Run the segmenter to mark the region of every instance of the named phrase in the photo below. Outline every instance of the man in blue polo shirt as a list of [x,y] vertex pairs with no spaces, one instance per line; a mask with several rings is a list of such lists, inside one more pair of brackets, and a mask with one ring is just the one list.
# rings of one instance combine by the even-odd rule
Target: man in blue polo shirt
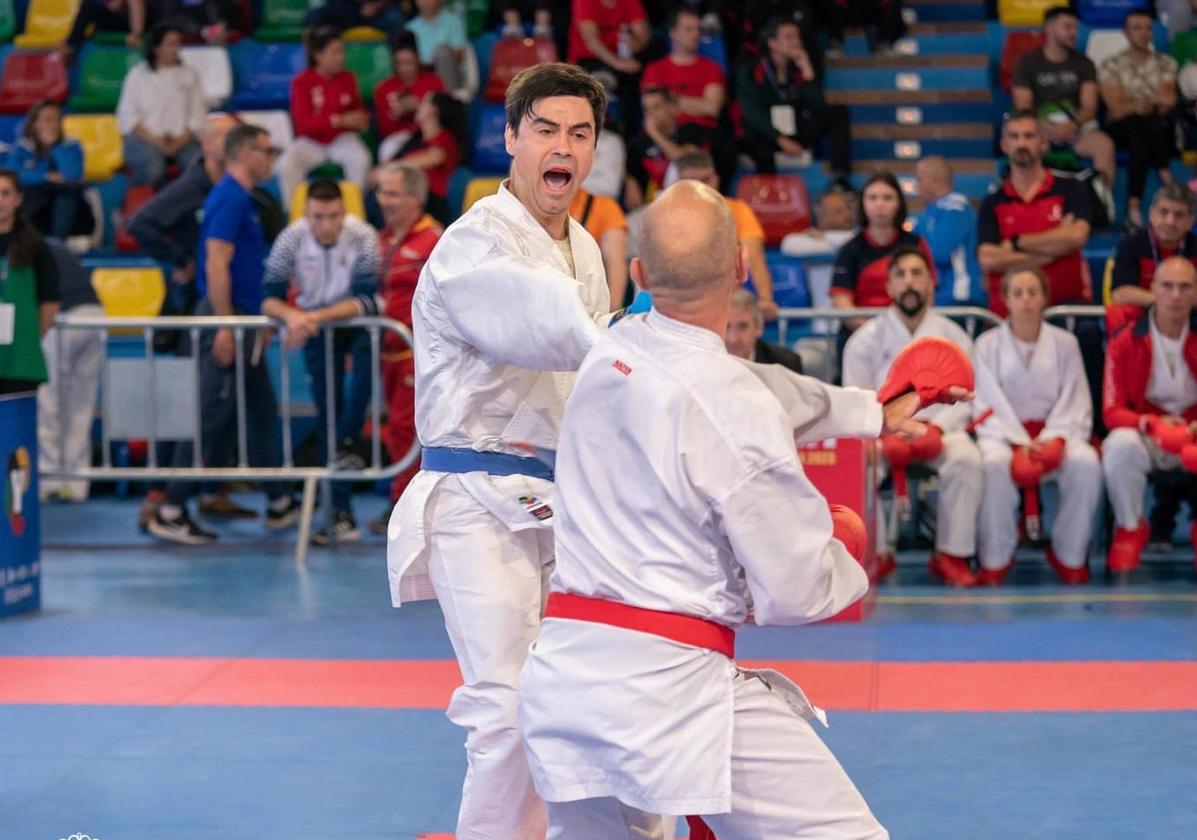
[[967,197],[953,189],[953,173],[946,159],[935,154],[919,161],[916,168],[918,191],[925,204],[912,231],[922,237],[933,255],[938,280],[934,304],[938,306],[986,306],[988,301],[983,276],[977,261],[977,215]]
[[[195,315],[223,316],[257,314],[261,307],[263,272],[268,246],[250,193],[255,185],[269,176],[273,160],[268,132],[255,126],[239,125],[230,131],[225,144],[225,175],[213,188],[205,201],[196,260],[198,293],[202,296]],[[233,329],[204,330],[201,337],[200,403],[204,464],[221,465],[234,461],[237,452],[235,346]],[[246,332],[243,343],[243,358],[248,462],[255,466],[278,466],[279,460],[274,391],[263,356],[265,337],[259,332]],[[161,539],[186,544],[205,544],[216,540],[216,535],[197,526],[187,513],[186,502],[195,489],[194,482],[179,480],[168,485],[166,501],[148,524],[148,531]],[[268,528],[286,528],[298,519],[299,506],[286,485],[275,482],[263,485],[269,499],[265,520]],[[192,466],[192,445],[176,446],[175,467]]]

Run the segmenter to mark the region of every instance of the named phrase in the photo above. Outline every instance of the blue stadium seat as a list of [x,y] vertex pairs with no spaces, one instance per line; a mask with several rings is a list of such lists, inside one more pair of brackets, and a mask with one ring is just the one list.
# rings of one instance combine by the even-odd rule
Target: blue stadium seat
[[493,173],[506,172],[510,165],[510,157],[506,152],[504,140],[504,131],[506,120],[504,107],[500,104],[488,104],[481,111],[474,136],[473,153],[471,168],[478,173]]
[[804,265],[802,260],[770,250],[766,252],[766,261],[772,276],[774,299],[781,308],[806,308],[811,306],[811,297],[807,283]]
[[1121,27],[1125,16],[1128,11],[1135,9],[1146,9],[1149,5],[1148,0],[1078,0],[1076,7],[1079,17],[1086,24],[1096,27]]
[[725,75],[728,75],[728,63],[726,47],[722,36],[717,34],[713,35],[707,34],[702,36],[699,47],[699,54],[719,64]]
[[230,110],[268,110],[280,108],[289,108],[290,87],[292,78],[306,66],[302,46],[296,43],[282,43],[262,44],[246,39],[236,44],[229,50],[234,76],[234,95],[226,107]]

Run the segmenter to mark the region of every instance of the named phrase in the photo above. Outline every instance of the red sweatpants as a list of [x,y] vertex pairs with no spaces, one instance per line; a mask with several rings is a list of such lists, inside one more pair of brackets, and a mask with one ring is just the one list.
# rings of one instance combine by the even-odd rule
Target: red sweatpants
[[[382,362],[383,384],[388,413],[383,440],[392,461],[398,460],[408,451],[416,437],[414,391],[414,360],[410,350],[384,351]],[[419,469],[419,460],[394,477],[391,487],[391,502],[396,502],[409,482]]]

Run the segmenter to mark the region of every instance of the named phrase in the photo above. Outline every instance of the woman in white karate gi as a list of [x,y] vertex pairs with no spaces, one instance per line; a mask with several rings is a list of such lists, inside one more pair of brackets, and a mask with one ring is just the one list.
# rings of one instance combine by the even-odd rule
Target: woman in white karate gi
[[[1092,405],[1078,342],[1071,333],[1042,321],[1049,294],[1047,278],[1036,269],[1010,271],[1002,280],[1001,293],[1010,313],[1005,323],[976,339],[974,353],[977,397],[973,405],[979,447],[982,453],[984,481],[979,533],[980,583],[1000,584],[1011,568],[1019,537],[1018,512],[1021,492],[1011,475],[1011,462],[1017,447],[1035,459],[1063,442],[1063,459],[1056,468],[1046,472],[1043,479],[1056,481],[1059,489],[1059,508],[1052,525],[1047,560],[1060,579],[1070,584],[1088,581],[1087,559],[1095,512],[1103,489],[1101,464],[1089,440],[1092,429]],[[1058,458],[1049,456],[1047,467]]]

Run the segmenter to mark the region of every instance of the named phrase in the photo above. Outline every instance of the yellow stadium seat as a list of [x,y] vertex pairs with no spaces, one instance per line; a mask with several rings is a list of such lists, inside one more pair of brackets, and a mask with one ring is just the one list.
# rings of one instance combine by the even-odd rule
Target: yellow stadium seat
[[467,184],[462,204],[461,213],[465,212],[480,199],[497,193],[504,178],[500,177],[482,177],[471,179]]
[[998,16],[1000,21],[1007,26],[1038,26],[1042,24],[1045,11],[1050,8],[1059,5],[1068,5],[1058,0],[998,0]]
[[[339,181],[346,212],[365,221],[366,214],[363,196],[361,190],[355,183],[347,181]],[[293,196],[290,215],[290,221],[294,222],[302,218],[309,185],[308,182],[301,183]]]
[[83,146],[85,179],[90,182],[103,182],[109,180],[123,165],[123,143],[115,115],[67,115],[62,118],[64,135],[75,139]]
[[78,11],[81,0],[31,0],[27,11],[24,32],[15,37],[14,44],[19,48],[42,49],[57,46],[66,40]]
[[344,30],[341,34],[341,40],[348,42],[382,42],[386,40],[386,33],[379,29],[369,26],[357,26]]
[[[156,267],[110,267],[93,269],[91,282],[107,317],[153,317],[159,315],[166,295],[165,279],[162,270]],[[114,333],[140,334],[142,330],[131,328],[111,331]]]

